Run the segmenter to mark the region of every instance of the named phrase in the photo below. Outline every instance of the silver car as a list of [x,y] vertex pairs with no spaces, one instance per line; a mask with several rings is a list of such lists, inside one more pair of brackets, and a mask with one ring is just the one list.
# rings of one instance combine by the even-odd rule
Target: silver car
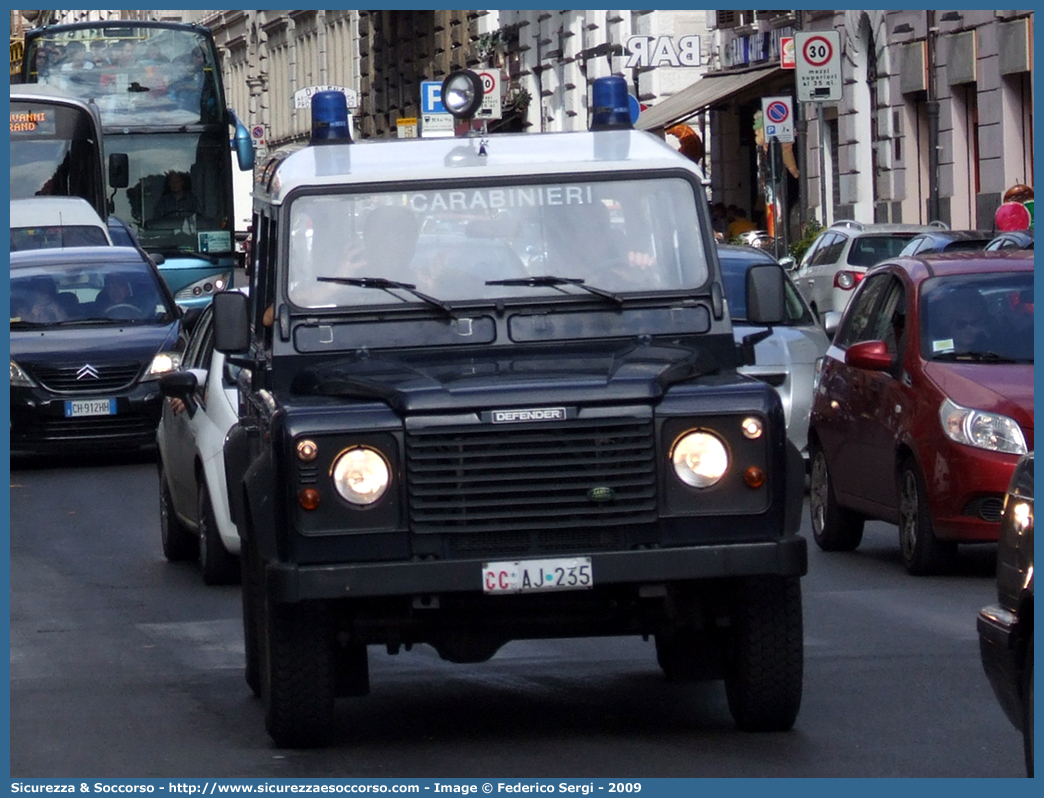
[[[789,438],[808,461],[807,436],[816,363],[825,353],[830,343],[828,336],[788,276],[785,282],[785,322],[772,328],[772,334],[755,345],[756,364],[739,368],[740,372],[764,381],[773,386],[781,397]],[[722,269],[727,302],[733,323],[736,342],[740,343],[745,336],[763,328],[746,324],[745,283],[747,270],[752,264],[779,263],[763,250],[745,246],[718,245],[718,255]]]

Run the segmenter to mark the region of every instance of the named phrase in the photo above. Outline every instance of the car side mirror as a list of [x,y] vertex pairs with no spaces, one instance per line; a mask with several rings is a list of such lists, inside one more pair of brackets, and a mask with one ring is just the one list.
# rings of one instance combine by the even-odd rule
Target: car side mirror
[[833,338],[834,335],[839,325],[841,317],[841,313],[834,311],[828,311],[823,314],[822,321],[822,325],[828,337]]
[[127,188],[129,185],[129,157],[127,153],[111,153],[108,158],[109,186],[114,189],[121,188]]
[[783,322],[785,315],[784,290],[785,273],[774,263],[750,265],[746,273],[746,313],[748,322],[757,325],[774,325]]
[[779,259],[780,265],[788,272],[794,272],[797,268],[797,261],[791,256],[787,255]]
[[893,355],[888,351],[887,344],[883,341],[865,341],[850,346],[846,352],[845,359],[846,364],[856,368],[871,371],[890,371],[894,361]]
[[215,349],[227,355],[241,354],[248,351],[250,340],[250,330],[248,308],[248,297],[239,291],[223,291],[215,294],[211,301],[213,305]]
[[161,394],[168,398],[181,400],[184,404],[190,418],[194,415],[198,407],[194,394],[198,388],[199,381],[196,373],[190,370],[172,372],[162,376],[159,381],[159,389]]

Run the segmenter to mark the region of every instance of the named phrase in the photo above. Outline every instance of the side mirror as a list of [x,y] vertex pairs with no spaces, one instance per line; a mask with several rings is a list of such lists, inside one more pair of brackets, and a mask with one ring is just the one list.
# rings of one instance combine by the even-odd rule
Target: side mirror
[[236,152],[238,165],[241,171],[253,170],[255,162],[255,152],[251,135],[246,127],[230,109],[229,113],[235,129],[233,144]]
[[194,329],[202,313],[201,307],[190,307],[183,310],[182,315],[182,326],[186,333],[191,333]]
[[161,394],[166,397],[179,399],[184,403],[190,418],[194,415],[198,407],[194,396],[199,384],[199,378],[196,372],[192,370],[170,372],[159,379],[159,389]]
[[831,339],[834,335],[839,325],[841,317],[841,313],[834,311],[828,311],[823,314],[822,323],[824,330]]
[[773,262],[749,266],[746,275],[746,306],[748,323],[758,325],[773,325],[781,323],[785,316],[784,289],[785,273]]
[[109,155],[108,163],[109,181],[110,189],[127,188],[129,184],[129,156],[125,153],[113,153]]
[[884,341],[865,341],[853,345],[846,351],[845,360],[846,364],[861,369],[872,371],[889,371],[893,364],[893,357]]
[[797,266],[796,260],[792,256],[788,255],[779,259],[780,265],[788,272],[792,272],[796,270]]
[[248,350],[250,341],[250,332],[247,296],[237,291],[223,291],[215,294],[213,298],[214,331],[215,349],[227,355],[243,354]]

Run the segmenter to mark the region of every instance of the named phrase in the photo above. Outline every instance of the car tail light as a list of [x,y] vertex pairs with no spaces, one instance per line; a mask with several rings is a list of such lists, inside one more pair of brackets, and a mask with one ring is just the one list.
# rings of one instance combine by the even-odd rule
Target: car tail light
[[852,290],[863,278],[865,273],[842,270],[835,274],[833,283],[834,287],[844,290]]

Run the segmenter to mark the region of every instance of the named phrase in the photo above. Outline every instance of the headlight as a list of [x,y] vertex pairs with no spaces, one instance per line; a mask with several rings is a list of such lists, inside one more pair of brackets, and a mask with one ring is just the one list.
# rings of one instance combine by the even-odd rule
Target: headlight
[[178,291],[175,296],[176,301],[182,301],[210,296],[217,292],[225,289],[231,285],[232,273],[228,272],[216,275],[212,275],[195,282]]
[[146,372],[142,379],[147,380],[155,379],[165,374],[179,369],[181,365],[181,354],[176,352],[160,352],[155,355]]
[[385,493],[390,483],[390,470],[386,460],[375,450],[362,447],[354,447],[343,452],[336,458],[331,472],[336,490],[347,501],[356,505],[370,505],[378,501]]
[[10,362],[10,382],[11,386],[24,387],[32,387],[34,383],[21,367],[12,359]]
[[962,407],[946,398],[940,408],[940,418],[944,433],[951,440],[961,444],[992,451],[1021,455],[1028,452],[1022,430],[1014,420],[1006,416]]
[[728,469],[729,461],[727,450],[721,440],[713,434],[702,431],[687,432],[676,440],[672,448],[671,456],[675,473],[684,483],[699,488],[709,487],[718,482]]

